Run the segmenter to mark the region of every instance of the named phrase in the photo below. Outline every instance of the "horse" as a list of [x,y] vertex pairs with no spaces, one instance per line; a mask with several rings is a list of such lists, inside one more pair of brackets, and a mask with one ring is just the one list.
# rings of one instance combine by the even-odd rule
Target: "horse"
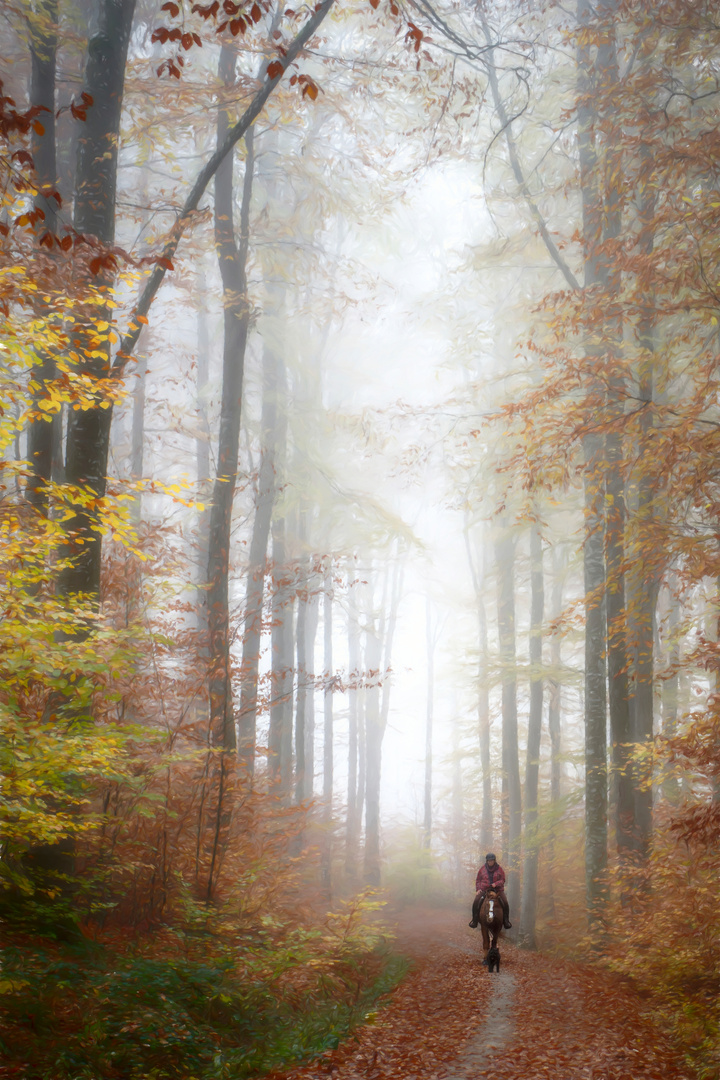
[[488,965],[488,955],[491,949],[494,950],[493,960],[497,959],[497,969],[499,973],[499,953],[497,949],[497,943],[503,928],[504,914],[502,904],[495,889],[490,886],[486,891],[485,897],[480,907],[478,917],[481,930],[485,956],[484,963]]

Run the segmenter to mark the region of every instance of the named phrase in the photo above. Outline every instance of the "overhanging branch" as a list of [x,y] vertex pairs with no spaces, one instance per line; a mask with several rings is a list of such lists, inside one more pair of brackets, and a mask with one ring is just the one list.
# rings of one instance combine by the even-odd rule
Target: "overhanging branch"
[[[224,141],[216,150],[198,175],[194,184],[186,199],[181,212],[169,233],[158,262],[144,286],[133,312],[130,329],[123,338],[112,366],[112,376],[121,377],[140,336],[142,324],[138,319],[145,319],[174,256],[181,239],[210,181],[225,158],[242,138],[261,112],[266,102],[290,65],[297,57],[321,24],[334,4],[336,0],[323,0],[290,44],[285,55],[276,61],[282,68],[271,77],[266,73],[263,83],[242,116],[228,132]],[[269,66],[268,72],[274,69],[274,63]]]

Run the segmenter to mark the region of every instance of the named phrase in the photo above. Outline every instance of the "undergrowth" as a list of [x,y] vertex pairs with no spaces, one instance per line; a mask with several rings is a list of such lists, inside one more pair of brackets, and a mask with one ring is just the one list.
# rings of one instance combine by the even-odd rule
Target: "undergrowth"
[[216,940],[192,941],[182,934],[166,934],[163,941],[140,940],[123,952],[109,945],[12,944],[4,949],[0,979],[0,1054],[4,1064],[3,1075],[31,1080],[206,1080],[249,1077],[332,1049],[364,1018],[370,1007],[402,978],[407,965],[381,938],[371,942],[337,942],[333,951],[320,932],[297,932],[278,942],[268,933],[238,948]]

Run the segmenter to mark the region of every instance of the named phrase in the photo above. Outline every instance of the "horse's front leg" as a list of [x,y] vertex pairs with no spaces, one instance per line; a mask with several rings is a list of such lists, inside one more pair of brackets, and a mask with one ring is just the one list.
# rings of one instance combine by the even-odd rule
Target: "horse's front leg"
[[483,945],[484,954],[485,954],[484,958],[486,961],[488,951],[490,947],[490,935],[487,926],[481,923],[481,929]]

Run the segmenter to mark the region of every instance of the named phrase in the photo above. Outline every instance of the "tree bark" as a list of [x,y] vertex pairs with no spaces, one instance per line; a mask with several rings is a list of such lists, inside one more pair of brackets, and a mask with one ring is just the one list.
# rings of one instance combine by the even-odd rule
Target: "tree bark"
[[[557,817],[562,791],[562,769],[561,754],[562,750],[561,699],[562,637],[560,632],[554,631],[550,639],[550,667],[551,673],[548,683],[548,730],[550,742],[551,763],[550,788],[551,808],[553,816],[548,845],[548,862],[550,869],[548,884],[550,913],[555,914],[555,891],[553,883],[553,873],[555,861],[555,843],[557,831]],[[553,547],[551,602],[551,619],[557,619],[561,616],[563,585],[562,572],[564,568],[559,546]]]
[[333,592],[332,559],[328,557],[325,564],[323,594],[324,681],[323,707],[323,821],[325,829],[322,864],[322,878],[326,890],[330,891],[332,884],[332,825],[334,782],[334,727],[333,704],[334,680],[332,630],[332,614]]
[[488,637],[487,616],[483,591],[485,584],[486,553],[482,537],[480,543],[480,572],[476,569],[470,541],[469,524],[466,518],[464,532],[466,551],[476,599],[478,638],[477,707],[478,719],[478,734],[482,775],[482,806],[480,828],[480,847],[485,853],[494,846],[494,833],[490,744],[490,711],[488,665]]
[[[643,752],[633,766],[635,801],[636,849],[641,861],[647,860],[650,850],[653,826],[654,658],[656,627],[656,610],[659,587],[659,575],[651,560],[640,558],[631,563],[628,579],[633,681],[632,712],[633,740]],[[641,416],[641,438],[645,441],[652,429],[656,355],[654,328],[655,296],[651,293],[645,296],[638,328],[638,342],[641,352],[639,364],[638,397],[646,405]],[[652,524],[654,513],[654,497],[651,478],[643,467],[645,456],[641,451],[639,458],[640,473],[637,485],[636,537],[637,551],[652,552]],[[644,151],[639,214],[639,229],[638,248],[643,255],[650,256],[654,246],[653,223],[656,199],[652,182],[652,161]]]
[[502,676],[502,810],[503,852],[507,867],[507,889],[510,902],[513,906],[518,898],[522,809],[518,738],[514,579],[514,568],[516,541],[506,525],[500,525],[501,533],[495,540],[495,556],[498,579],[498,622],[499,654]]
[[369,608],[365,613],[365,651],[366,677],[371,681],[365,692],[365,803],[366,809],[364,863],[364,876],[366,884],[372,887],[379,887],[381,878],[380,861],[380,789],[382,736],[380,700],[381,659],[382,655],[377,616],[372,610],[372,585],[368,587],[369,599]]
[[432,611],[429,594],[426,598],[426,711],[425,744],[424,801],[423,840],[424,847],[429,850],[431,846],[432,830],[432,772],[434,681],[434,667],[435,637],[432,621]]
[[525,854],[523,876],[520,933],[527,946],[534,949],[536,945],[535,932],[537,909],[538,842],[536,832],[538,813],[538,789],[543,703],[542,651],[542,629],[544,614],[544,593],[542,537],[540,526],[536,524],[531,528],[530,541],[531,575],[531,615],[529,649],[530,671],[530,698],[525,786]]
[[349,676],[350,686],[348,690],[348,798],[346,828],[346,874],[352,881],[357,875],[357,854],[360,832],[360,823],[362,803],[362,787],[359,774],[359,755],[360,695],[356,685],[361,675],[361,644],[355,591],[357,587],[352,567],[348,571],[348,594],[347,617]]
[[291,788],[293,761],[292,745],[293,691],[293,598],[292,583],[286,561],[285,536],[285,518],[279,518],[272,522],[273,588],[271,607],[271,702],[269,740],[271,789],[285,802],[289,801]]
[[[77,232],[93,237],[104,245],[112,245],[115,237],[115,204],[120,125],[127,54],[136,0],[98,0],[97,25],[89,40],[83,90],[93,98],[78,143],[74,224]],[[66,441],[66,479],[69,484],[90,489],[99,499],[105,496],[112,408],[69,410]],[[99,598],[102,537],[93,529],[94,519],[89,510],[79,505],[65,527],[72,564],[60,574],[60,588],[65,595],[84,594]],[[81,363],[81,371],[93,380],[102,383],[110,373],[109,354],[102,358],[88,358]],[[88,335],[78,326],[78,337],[81,342]],[[106,274],[105,282],[110,287],[112,280]]]
[[[228,155],[218,168],[215,178],[215,239],[223,287],[224,327],[222,393],[216,476],[213,488],[208,550],[207,599],[210,675],[210,723],[213,745],[235,750],[237,744],[231,685],[228,584],[232,511],[237,478],[245,353],[248,335],[250,311],[247,289],[247,261],[249,245],[250,211],[254,167],[253,129],[249,127],[246,137],[246,156],[239,233],[236,241],[233,217],[233,155]],[[234,81],[236,54],[234,47],[224,44],[221,50],[218,73],[221,83],[229,87]],[[218,113],[217,146],[223,146],[229,126],[228,112],[221,108]],[[254,766],[254,751],[243,745],[243,761],[251,776]]]
[[271,350],[265,347],[263,369],[263,399],[261,417],[261,446],[255,514],[249,554],[249,563],[246,590],[239,720],[238,724],[239,736],[238,750],[241,763],[251,776],[255,770],[255,757],[260,650],[262,634],[268,542],[275,495],[275,443],[277,419],[276,399],[277,393],[276,377],[277,361]]
[[[39,0],[35,9],[28,14],[31,62],[30,105],[42,110],[38,120],[44,131],[34,124],[31,145],[38,190],[34,198],[34,208],[44,216],[35,229],[38,240],[46,231],[53,235],[57,230],[57,201],[47,195],[57,189],[56,142],[56,114],[55,93],[58,38],[58,0]],[[30,470],[27,483],[27,499],[41,514],[48,514],[47,485],[53,477],[53,457],[62,415],[58,412],[49,413],[40,407],[47,397],[47,387],[57,373],[52,355],[42,353],[40,362],[32,366],[31,378],[33,407],[27,435]]]

